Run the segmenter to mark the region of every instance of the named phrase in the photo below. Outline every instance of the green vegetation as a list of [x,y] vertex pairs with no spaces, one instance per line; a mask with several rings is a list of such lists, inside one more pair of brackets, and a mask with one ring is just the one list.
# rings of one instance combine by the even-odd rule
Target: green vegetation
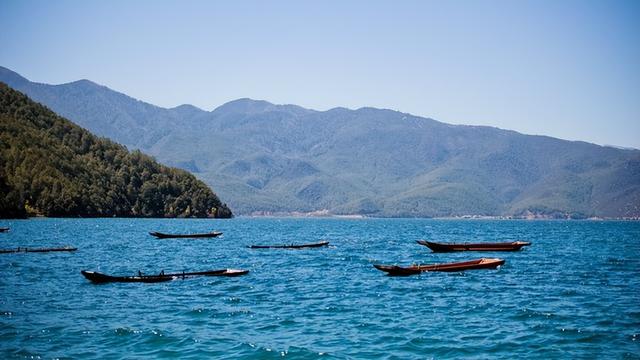
[[94,217],[112,216],[133,217],[212,217],[227,218],[232,216],[230,209],[203,183],[185,171],[164,166],[138,151],[128,152],[126,148],[107,139],[97,137],[0,82],[0,216],[5,218],[38,215],[54,217],[71,216]]

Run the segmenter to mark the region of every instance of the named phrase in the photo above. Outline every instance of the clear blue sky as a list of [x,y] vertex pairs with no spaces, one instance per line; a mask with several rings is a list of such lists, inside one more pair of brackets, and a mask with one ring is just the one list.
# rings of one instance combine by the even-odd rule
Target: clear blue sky
[[147,102],[169,108],[187,102],[208,110],[235,98],[248,97],[279,103],[291,103],[320,110],[341,106],[352,108],[370,106],[394,109],[457,124],[490,125],[531,134],[542,134],[568,139],[640,148],[640,1],[384,1],[226,1],[25,1],[1,0],[0,5],[0,64],[36,82],[61,83],[87,78]]

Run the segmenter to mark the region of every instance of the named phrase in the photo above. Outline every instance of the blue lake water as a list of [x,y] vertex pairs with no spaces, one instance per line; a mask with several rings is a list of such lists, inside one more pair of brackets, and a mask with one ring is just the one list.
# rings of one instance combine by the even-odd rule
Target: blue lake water
[[[0,254],[0,358],[229,358],[370,358],[374,359],[527,357],[532,358],[640,358],[640,222],[423,220],[405,219],[235,219],[230,220],[132,219],[36,219],[20,221],[0,221],[0,226],[10,226],[12,231],[0,235],[0,248],[74,245],[80,249],[74,253],[36,253]],[[149,273],[227,268],[250,269],[249,275],[235,278],[195,278],[156,284],[118,284],[92,285],[79,272],[85,269],[120,275],[132,275],[139,270]],[[497,270],[482,270],[459,273],[429,273],[404,278],[388,277],[371,266],[375,263],[407,264],[457,261],[481,257],[502,257],[507,263]],[[468,253],[436,254],[414,242],[419,239],[442,241],[490,241],[529,240],[533,245],[515,253]],[[206,232],[214,229],[225,232],[222,238],[203,240],[157,240],[146,232]],[[245,247],[251,244],[304,243],[328,239],[331,247],[305,250],[253,250]]]

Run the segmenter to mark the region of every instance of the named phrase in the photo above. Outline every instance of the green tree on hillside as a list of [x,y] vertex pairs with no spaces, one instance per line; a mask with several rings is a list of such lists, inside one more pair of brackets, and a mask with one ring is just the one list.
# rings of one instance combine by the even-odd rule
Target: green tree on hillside
[[212,217],[227,218],[232,216],[231,210],[203,183],[185,171],[164,166],[138,151],[129,152],[126,148],[107,139],[97,137],[0,82],[0,217],[8,218],[38,215],[55,217],[64,216],[109,217],[113,216],[158,217]]

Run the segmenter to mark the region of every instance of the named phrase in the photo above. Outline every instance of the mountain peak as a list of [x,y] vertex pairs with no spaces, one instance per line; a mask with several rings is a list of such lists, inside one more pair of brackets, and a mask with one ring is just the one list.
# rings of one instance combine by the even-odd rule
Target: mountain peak
[[263,100],[255,100],[248,98],[242,98],[236,100],[230,101],[220,106],[214,110],[214,112],[231,113],[239,112],[244,113],[258,113],[263,112],[269,108],[275,105]]
[[86,85],[90,84],[91,85],[97,85],[102,86],[98,84],[87,79],[81,79],[74,81],[69,83],[69,84]]
[[14,87],[18,84],[26,83],[30,81],[17,73],[7,68],[0,66],[0,79],[4,82],[5,82],[10,86]]
[[170,109],[170,110],[183,111],[203,111],[202,109],[193,105],[189,104],[182,104],[180,105],[179,105]]
[[109,89],[107,87],[96,83],[91,81],[87,79],[81,79],[79,80],[63,84],[60,85],[65,86],[69,86],[84,89],[100,87]]
[[278,111],[301,115],[316,112],[315,110],[308,109],[297,105],[289,104],[274,104],[264,100],[256,100],[248,98],[242,98],[225,103],[212,111],[214,112],[219,113],[232,113],[255,114],[271,111]]
[[169,110],[176,113],[180,116],[184,116],[188,118],[190,118],[202,113],[205,113],[205,111],[193,105],[189,104],[183,104],[178,106],[168,109]]

